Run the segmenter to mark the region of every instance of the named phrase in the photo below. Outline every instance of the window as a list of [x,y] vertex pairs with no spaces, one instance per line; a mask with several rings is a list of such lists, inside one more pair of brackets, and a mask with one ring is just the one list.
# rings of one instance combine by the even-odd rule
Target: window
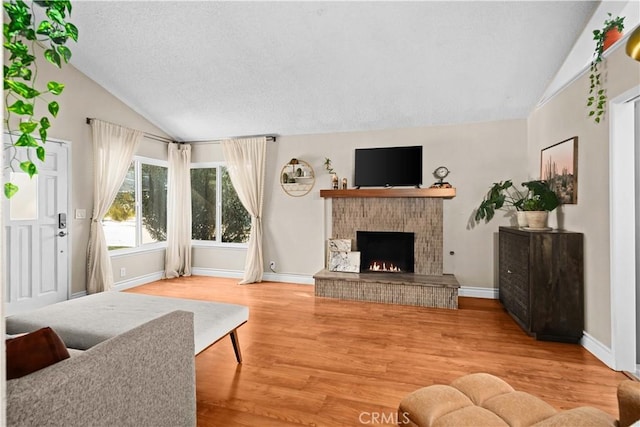
[[251,225],[251,220],[250,216],[240,201],[231,182],[227,169],[222,164],[193,165],[191,171],[192,203],[192,239],[198,241],[206,241],[226,243],[238,243],[242,244],[248,242]]
[[166,232],[167,224],[166,220],[167,190],[167,166],[166,162],[146,158],[136,157],[132,163],[111,207],[105,216],[103,223],[107,245],[110,250],[130,248],[166,241]]

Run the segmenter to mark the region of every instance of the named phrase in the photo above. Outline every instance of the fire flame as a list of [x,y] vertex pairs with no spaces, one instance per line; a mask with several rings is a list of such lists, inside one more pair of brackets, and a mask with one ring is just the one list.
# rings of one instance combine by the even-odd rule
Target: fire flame
[[392,263],[386,264],[388,263],[384,262],[373,261],[369,266],[369,271],[393,272],[402,272],[402,270],[397,266]]

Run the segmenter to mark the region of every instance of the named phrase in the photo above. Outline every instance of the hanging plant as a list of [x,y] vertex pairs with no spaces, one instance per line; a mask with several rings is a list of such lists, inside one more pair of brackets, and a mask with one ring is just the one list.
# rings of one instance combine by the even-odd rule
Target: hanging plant
[[[4,41],[3,45],[6,62],[4,74],[5,113],[4,124],[11,142],[7,154],[9,167],[13,170],[17,166],[32,178],[38,171],[33,154],[41,161],[45,160],[45,144],[52,119],[58,116],[59,110],[59,102],[47,100],[48,95],[59,96],[64,88],[64,84],[49,80],[43,88],[37,85],[36,43],[44,48],[44,58],[50,63],[60,68],[71,59],[71,51],[65,45],[69,39],[78,41],[78,30],[75,25],[65,20],[71,14],[72,6],[70,0],[57,0],[35,1],[30,6],[21,0],[3,1],[3,7],[6,15],[3,26]],[[40,100],[46,102],[48,113],[39,117],[35,117],[36,103]],[[18,191],[18,187],[10,182],[4,184],[4,194],[8,199]],[[45,9],[45,17],[38,23],[33,9],[35,4]],[[27,160],[21,161],[17,159],[17,147],[27,147]],[[11,129],[11,122],[14,115],[20,117],[19,129]],[[32,135],[38,135],[38,140]]]
[[609,18],[605,20],[602,30],[593,30],[593,38],[596,42],[594,57],[590,65],[590,90],[586,106],[591,107],[589,111],[589,117],[593,117],[595,123],[599,123],[605,112],[605,108],[607,100],[606,91],[602,85],[601,74],[599,70],[599,66],[602,61],[602,55],[605,49],[605,42],[608,36],[606,35],[611,31],[623,32],[624,26],[624,17],[619,17],[613,18],[610,12],[608,14]]

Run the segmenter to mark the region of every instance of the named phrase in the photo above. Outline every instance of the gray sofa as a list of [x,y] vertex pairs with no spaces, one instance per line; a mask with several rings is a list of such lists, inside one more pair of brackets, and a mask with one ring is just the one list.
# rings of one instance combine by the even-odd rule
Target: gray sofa
[[175,311],[152,320],[107,340],[56,364],[18,379],[7,381],[7,426],[196,426],[194,335],[193,312]]

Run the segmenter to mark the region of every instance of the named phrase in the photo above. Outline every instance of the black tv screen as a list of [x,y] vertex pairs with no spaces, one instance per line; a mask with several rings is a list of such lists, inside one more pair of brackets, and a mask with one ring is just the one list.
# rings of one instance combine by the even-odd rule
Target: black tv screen
[[422,146],[407,146],[405,147],[394,147],[359,149],[355,149],[355,176],[354,183],[355,187],[402,186],[420,186],[422,182]]

